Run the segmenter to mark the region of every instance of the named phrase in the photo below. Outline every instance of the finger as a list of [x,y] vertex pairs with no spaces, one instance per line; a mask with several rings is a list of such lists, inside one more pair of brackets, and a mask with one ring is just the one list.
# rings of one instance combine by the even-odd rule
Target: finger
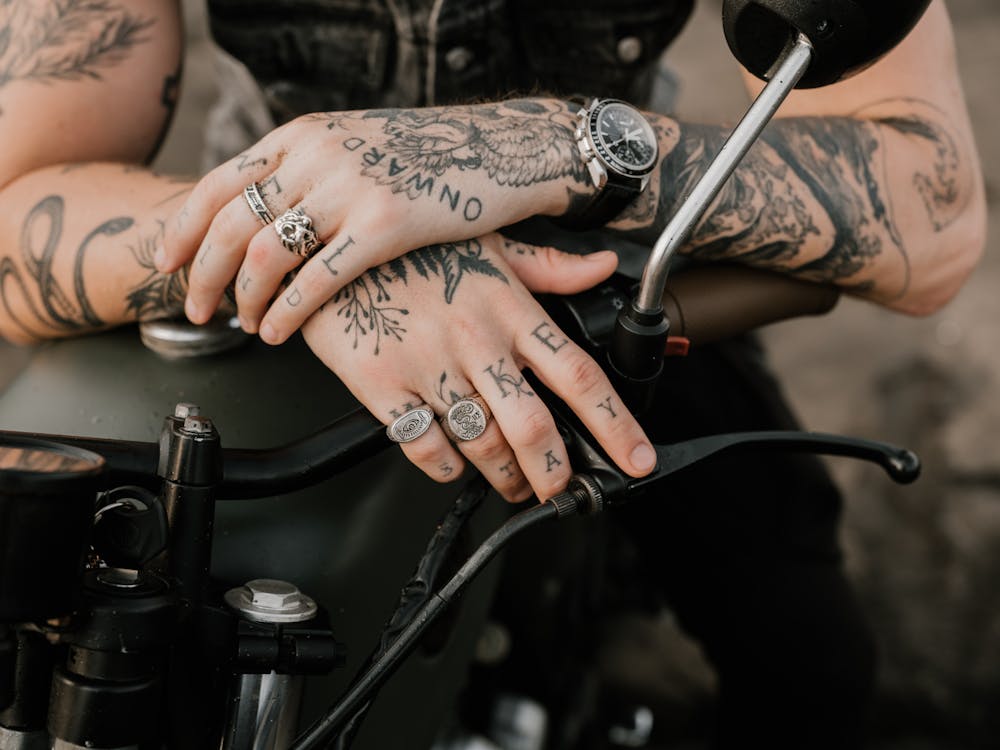
[[[472,463],[503,498],[510,502],[520,502],[532,496],[532,490],[505,435],[492,416],[482,434],[470,440],[459,440],[454,443],[457,449]],[[429,396],[430,404],[444,417],[450,408],[463,398],[476,393],[473,386],[465,377],[442,374],[441,380],[435,386],[433,395]],[[449,395],[445,396],[443,386],[447,379]]]
[[[395,258],[400,248],[394,235],[396,222],[388,208],[381,219],[363,216],[357,218],[352,214],[349,225],[345,224],[321,237],[327,237],[324,248],[303,265],[297,273],[294,285],[297,293],[293,299],[299,304],[291,305],[283,298],[276,299],[268,309],[261,323],[261,335],[268,343],[281,344],[304,323],[316,310],[330,299],[348,283],[365,272]],[[475,239],[453,244],[464,248],[473,246],[481,251],[480,241]],[[343,205],[335,204],[341,214]],[[337,200],[331,195],[330,201]]]
[[[237,278],[236,298],[241,324],[249,333],[257,333],[262,318],[288,272],[300,266],[306,259],[284,245],[276,228],[281,222],[280,216],[277,222],[259,230],[250,241]],[[302,282],[296,277],[282,293],[279,299],[292,311],[302,306]],[[327,212],[320,212],[309,207],[315,202],[312,194],[308,200],[293,207],[301,212],[319,227],[330,225]],[[273,344],[279,343],[271,329],[265,327],[260,334],[265,342]],[[312,253],[323,252],[324,248],[320,247]],[[302,317],[302,322],[315,310]]]
[[604,251],[582,255],[562,252],[552,247],[540,247],[503,238],[501,250],[502,255],[525,286],[531,291],[541,293],[570,294],[590,288],[610,276],[617,267],[617,255],[612,251]]
[[[188,318],[195,323],[205,323],[216,309],[228,284],[236,278],[252,238],[262,230],[261,222],[247,204],[242,193],[221,208],[215,216],[198,250],[189,272],[189,286],[185,309]],[[295,267],[302,260],[295,257],[296,263],[288,264],[288,258],[281,258],[288,266],[285,270]],[[268,204],[272,212],[283,209],[272,202]]]
[[535,374],[572,409],[616,464],[631,476],[643,476],[654,468],[656,459],[652,446],[642,429],[616,393],[602,369],[585,351],[568,339],[556,325],[539,311],[538,323],[531,327],[524,326],[515,338],[515,345]]
[[543,402],[533,391],[514,361],[513,356],[509,354],[482,362],[478,373],[471,378],[474,386],[493,410],[494,419],[513,451],[518,463],[533,491],[541,499],[548,499],[564,489],[572,473],[564,441],[557,430],[553,417]]
[[250,149],[225,162],[203,176],[195,186],[172,222],[167,224],[163,245],[155,260],[157,269],[162,272],[173,272],[194,256],[215,216],[227,204],[242,193],[243,189],[252,182],[258,182],[265,193],[275,194],[281,192],[281,182],[272,182],[273,176],[285,157],[285,151],[270,148],[279,129],[267,136]]
[[[425,432],[415,439],[399,444],[400,449],[413,464],[431,478],[439,482],[448,482],[456,480],[461,476],[464,465],[463,457],[453,446],[438,422],[432,419]],[[411,410],[425,404],[416,393],[400,394],[394,403],[398,406],[378,409],[374,413],[388,426]]]

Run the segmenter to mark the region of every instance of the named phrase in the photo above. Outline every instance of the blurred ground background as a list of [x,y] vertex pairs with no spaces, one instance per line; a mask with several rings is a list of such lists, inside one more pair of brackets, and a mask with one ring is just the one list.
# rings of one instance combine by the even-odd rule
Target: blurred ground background
[[[914,487],[893,487],[878,470],[847,461],[831,464],[849,498],[843,534],[849,568],[878,632],[883,657],[878,725],[881,748],[950,750],[1000,747],[1000,554],[1000,450],[992,441],[1000,436],[1000,240],[994,230],[980,268],[957,299],[942,312],[924,319],[905,318],[847,299],[827,318],[779,324],[765,332],[774,364],[809,429],[886,439],[916,449],[925,461],[925,474]],[[1000,142],[995,129],[1000,117],[1000,5],[994,0],[950,0],[962,73],[986,175],[991,227],[1000,226]],[[693,119],[733,121],[747,102],[721,34],[716,1],[703,1],[697,15],[669,56],[684,80],[679,113]],[[190,0],[191,44],[179,114],[158,165],[162,170],[198,171],[203,112],[215,96],[211,62],[206,52],[200,2]],[[675,644],[684,666],[673,676],[676,693],[699,690],[698,660]],[[0,383],[24,355],[6,348],[0,351]],[[660,637],[638,624],[644,638]],[[668,676],[670,666],[652,666]]]

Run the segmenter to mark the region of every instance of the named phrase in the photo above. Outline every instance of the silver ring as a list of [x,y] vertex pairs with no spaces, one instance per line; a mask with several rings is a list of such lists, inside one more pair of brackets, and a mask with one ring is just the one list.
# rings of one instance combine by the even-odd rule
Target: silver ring
[[458,401],[449,409],[442,423],[444,428],[450,439],[456,442],[462,442],[472,440],[480,436],[485,430],[492,415],[488,406],[480,395],[474,394]]
[[299,208],[290,208],[276,219],[273,225],[283,246],[292,253],[307,259],[319,246],[317,235],[313,229],[312,220]]
[[404,443],[412,441],[424,434],[430,427],[434,420],[434,413],[428,407],[419,407],[408,411],[403,414],[386,427],[386,433],[390,440],[396,443]]
[[243,194],[249,207],[262,223],[266,226],[274,221],[274,217],[267,206],[260,191],[260,185],[256,182],[252,182],[244,188]]

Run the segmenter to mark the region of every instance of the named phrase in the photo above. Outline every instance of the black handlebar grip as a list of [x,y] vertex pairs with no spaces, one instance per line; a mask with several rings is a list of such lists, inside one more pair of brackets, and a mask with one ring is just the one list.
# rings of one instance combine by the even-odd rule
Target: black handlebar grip
[[782,320],[810,315],[823,315],[830,311],[838,301],[840,293],[836,287],[797,279],[773,272],[736,265],[713,265],[686,270],[673,276],[668,282],[663,301],[663,307],[670,321],[670,335],[686,337],[693,345],[709,344]]
[[930,0],[724,0],[722,17],[725,36],[734,55],[744,67],[760,78],[765,79],[785,48],[801,31],[815,47],[812,63],[798,83],[797,88],[812,88],[827,85],[848,77],[870,65],[898,44],[915,25],[929,5]]

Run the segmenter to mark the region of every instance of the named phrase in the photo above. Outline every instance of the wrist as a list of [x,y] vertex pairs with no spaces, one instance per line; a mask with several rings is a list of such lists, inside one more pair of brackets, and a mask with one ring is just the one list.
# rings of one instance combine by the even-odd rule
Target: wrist
[[540,101],[553,128],[551,148],[556,149],[559,161],[555,168],[558,177],[538,183],[540,191],[532,197],[529,213],[557,217],[572,215],[592,200],[597,195],[597,189],[590,176],[585,162],[582,158],[576,142],[576,132],[578,128],[578,113],[581,108],[580,102],[557,98],[549,98]]
[[581,181],[587,188],[572,196],[558,222],[567,228],[584,230],[598,228],[613,221],[645,192],[658,161],[658,139],[652,124],[638,109],[621,100],[594,98],[576,111],[573,125],[574,155],[584,176]]

